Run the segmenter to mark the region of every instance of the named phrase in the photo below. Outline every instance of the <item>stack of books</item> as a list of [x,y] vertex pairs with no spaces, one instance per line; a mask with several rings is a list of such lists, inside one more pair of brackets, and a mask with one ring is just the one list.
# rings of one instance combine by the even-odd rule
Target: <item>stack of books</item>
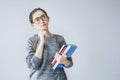
[[[67,58],[70,58],[74,51],[76,50],[77,46],[72,44],[64,44],[59,51],[59,54],[62,55],[65,53],[67,56]],[[63,64],[59,64],[59,62],[56,62],[58,61],[54,58],[51,64],[51,65],[55,71],[56,70],[62,68],[63,68]]]

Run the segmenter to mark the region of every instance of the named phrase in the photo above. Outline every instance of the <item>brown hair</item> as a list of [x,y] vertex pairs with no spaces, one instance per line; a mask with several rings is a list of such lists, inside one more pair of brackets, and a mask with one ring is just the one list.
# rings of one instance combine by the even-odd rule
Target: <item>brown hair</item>
[[48,17],[47,13],[44,9],[40,8],[35,8],[34,11],[33,9],[29,15],[29,19],[30,23],[33,23],[33,14],[37,11],[39,10],[44,12],[47,17]]

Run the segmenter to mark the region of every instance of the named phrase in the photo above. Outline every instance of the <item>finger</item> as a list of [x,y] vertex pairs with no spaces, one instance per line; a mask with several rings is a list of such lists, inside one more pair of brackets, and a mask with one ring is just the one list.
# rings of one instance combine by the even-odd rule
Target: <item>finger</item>
[[54,57],[57,56],[58,52],[56,52],[54,56]]
[[61,60],[62,59],[62,55],[58,54],[59,59]]
[[61,56],[66,57],[67,57],[67,55],[65,53]]
[[59,60],[59,56],[60,57],[58,53],[56,53],[55,57],[58,61]]
[[59,56],[56,55],[55,58],[56,59],[58,63],[60,63],[60,59]]

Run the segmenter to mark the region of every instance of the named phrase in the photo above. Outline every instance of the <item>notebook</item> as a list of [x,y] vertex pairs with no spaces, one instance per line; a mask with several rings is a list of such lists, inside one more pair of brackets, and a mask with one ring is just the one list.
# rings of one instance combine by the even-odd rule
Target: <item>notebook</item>
[[[67,58],[71,57],[71,56],[74,52],[76,50],[77,46],[73,44],[64,44],[61,48],[58,53],[61,55],[63,55],[65,53],[67,56]],[[62,68],[63,68],[63,64],[59,64],[59,62],[56,62],[58,61],[54,58],[51,64],[51,65],[55,71],[56,70]]]

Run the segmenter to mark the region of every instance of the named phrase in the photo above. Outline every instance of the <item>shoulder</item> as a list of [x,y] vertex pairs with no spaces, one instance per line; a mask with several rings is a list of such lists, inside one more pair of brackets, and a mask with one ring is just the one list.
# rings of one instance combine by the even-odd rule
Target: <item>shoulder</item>
[[33,41],[34,41],[34,38],[37,37],[38,39],[38,34],[35,34],[31,36],[28,38],[28,40]]
[[62,42],[64,45],[66,43],[64,37],[63,36],[58,34],[53,34],[55,35],[57,40],[60,42]]
[[34,36],[35,35],[31,36],[27,39],[28,44],[32,44],[34,41]]
[[34,40],[34,36],[32,36],[28,38],[28,41],[33,41]]
[[55,36],[61,39],[65,39],[64,38],[63,36],[58,34],[54,34]]

